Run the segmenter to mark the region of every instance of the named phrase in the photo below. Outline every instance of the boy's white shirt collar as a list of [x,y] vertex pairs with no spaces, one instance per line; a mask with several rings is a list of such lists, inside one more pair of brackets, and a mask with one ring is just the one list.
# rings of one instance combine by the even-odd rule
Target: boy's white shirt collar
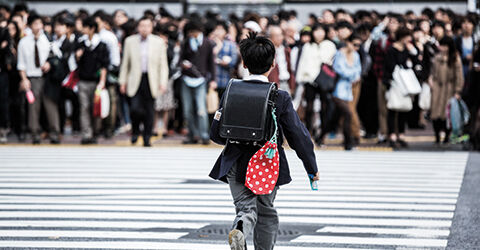
[[256,80],[264,82],[269,82],[268,78],[266,76],[262,75],[255,74],[251,74],[249,75],[244,77],[244,80]]

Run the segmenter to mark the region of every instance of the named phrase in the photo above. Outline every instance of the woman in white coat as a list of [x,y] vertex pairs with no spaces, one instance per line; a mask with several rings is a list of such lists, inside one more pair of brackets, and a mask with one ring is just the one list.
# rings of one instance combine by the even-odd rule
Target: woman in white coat
[[335,54],[337,50],[335,44],[326,38],[327,30],[326,26],[319,24],[315,24],[312,28],[311,36],[312,36],[310,43],[306,43],[302,48],[296,74],[296,79],[298,83],[304,85],[305,89],[304,96],[306,100],[307,104],[305,112],[305,120],[306,126],[310,133],[314,134],[312,119],[314,115],[313,104],[317,94],[320,94],[320,98],[322,105],[320,116],[322,123],[322,129],[324,128],[323,124],[326,124],[327,116],[328,102],[327,100],[330,93],[322,93],[319,88],[315,85],[314,80],[320,72],[320,70],[322,63],[332,65]]

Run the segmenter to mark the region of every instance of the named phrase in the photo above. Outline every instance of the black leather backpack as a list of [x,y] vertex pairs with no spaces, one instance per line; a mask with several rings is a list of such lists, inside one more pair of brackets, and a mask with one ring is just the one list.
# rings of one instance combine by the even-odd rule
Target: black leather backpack
[[231,79],[224,94],[222,118],[220,121],[220,136],[227,139],[231,142],[262,145],[268,141],[272,137],[275,132],[275,124],[273,120],[272,112],[274,112],[276,100],[278,93],[277,84],[252,80],[247,81],[235,79]]

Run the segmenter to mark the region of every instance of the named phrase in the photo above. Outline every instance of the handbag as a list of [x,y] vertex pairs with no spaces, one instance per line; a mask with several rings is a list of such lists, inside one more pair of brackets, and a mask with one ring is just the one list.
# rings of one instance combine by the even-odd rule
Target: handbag
[[208,91],[207,96],[207,110],[209,114],[211,114],[215,113],[219,106],[219,98],[218,93],[214,90],[210,88]]
[[321,92],[329,93],[334,91],[336,86],[337,80],[337,75],[332,66],[328,65],[329,64],[322,63],[321,67],[320,72],[313,82],[313,86],[319,88]]
[[413,109],[412,101],[411,97],[407,94],[407,95],[404,94],[402,88],[399,83],[395,82],[397,81],[392,80],[390,89],[386,92],[385,96],[387,101],[387,109],[395,111],[403,112],[407,112]]
[[99,117],[103,119],[107,117],[108,117],[110,109],[110,101],[109,97],[108,90],[104,89],[100,90],[96,90],[94,96],[93,113],[93,117]]
[[400,90],[403,94],[410,95],[415,95],[419,94],[422,90],[422,88],[413,70],[408,68],[406,69],[398,65],[395,68],[393,74],[392,72],[392,77],[395,82],[399,83]]
[[423,110],[430,110],[431,106],[431,91],[430,87],[427,83],[423,83],[422,86],[422,91],[420,92],[419,99],[419,107]]

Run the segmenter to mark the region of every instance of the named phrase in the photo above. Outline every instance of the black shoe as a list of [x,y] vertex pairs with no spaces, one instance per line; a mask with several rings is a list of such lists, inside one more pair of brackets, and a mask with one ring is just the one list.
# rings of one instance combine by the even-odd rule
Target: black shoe
[[408,147],[408,143],[405,141],[401,139],[400,138],[397,142],[399,143],[402,148],[407,148]]
[[53,138],[55,139],[50,139],[50,144],[60,144],[60,140],[57,138]]
[[377,135],[376,134],[372,134],[368,133],[363,137],[366,139],[373,139],[377,137]]
[[353,148],[352,144],[348,144],[346,145],[345,145],[344,149],[347,151],[351,151]]
[[36,145],[39,144],[40,144],[41,140],[39,136],[38,135],[34,135],[32,139],[32,144]]
[[210,144],[210,140],[208,139],[202,139],[202,145],[209,145]]
[[84,145],[97,144],[97,142],[96,138],[84,138],[81,140],[81,144]]
[[388,142],[390,147],[394,149],[396,149],[397,148],[396,141],[390,140]]
[[158,135],[158,133],[156,132],[152,132],[152,136],[157,137]]
[[185,140],[181,143],[186,145],[197,144],[198,142],[198,140],[190,138]]
[[143,146],[146,147],[151,147],[152,146],[150,142],[144,142]]
[[138,140],[138,137],[140,136],[136,135],[132,135],[131,139],[131,143],[134,144],[136,144]]

